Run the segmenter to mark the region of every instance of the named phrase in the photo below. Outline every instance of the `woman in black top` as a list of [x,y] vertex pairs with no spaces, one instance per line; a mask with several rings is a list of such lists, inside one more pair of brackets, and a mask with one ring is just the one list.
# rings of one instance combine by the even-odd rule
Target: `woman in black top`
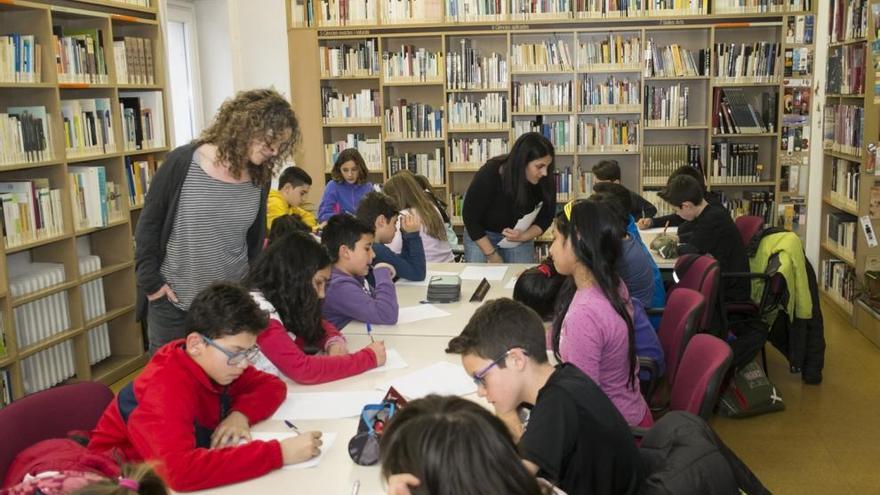
[[[463,209],[465,258],[469,262],[510,263],[531,263],[535,261],[534,243],[533,239],[541,235],[551,224],[556,208],[556,187],[553,175],[555,154],[553,144],[539,133],[525,133],[518,138],[507,155],[502,155],[488,160],[475,175],[465,195]],[[539,213],[530,227],[521,230],[513,229],[520,218],[534,211],[541,204]],[[511,246],[498,245],[503,240],[518,244]]]

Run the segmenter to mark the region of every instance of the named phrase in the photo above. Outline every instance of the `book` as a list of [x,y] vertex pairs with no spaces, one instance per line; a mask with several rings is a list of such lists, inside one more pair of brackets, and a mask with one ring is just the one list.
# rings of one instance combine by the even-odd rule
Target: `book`
[[408,170],[414,174],[426,176],[430,183],[436,185],[444,184],[446,168],[442,148],[435,148],[431,153],[403,153],[395,154],[393,147],[389,146],[386,148],[387,164],[387,172],[389,177],[401,170]]
[[507,153],[508,149],[508,139],[499,137],[497,138],[453,138],[449,140],[449,150],[448,155],[450,164],[467,164],[472,168],[477,168],[493,157]]
[[530,132],[538,132],[544,136],[553,143],[556,153],[571,153],[575,151],[576,145],[576,129],[577,125],[575,116],[551,116],[537,115],[534,119],[528,120],[514,120],[514,135],[516,139],[523,134]]
[[493,51],[487,54],[483,54],[475,47],[473,39],[463,38],[456,41],[451,39],[448,43],[450,50],[446,55],[446,82],[447,88],[455,90],[464,89],[500,89],[506,91],[509,78],[507,56]]
[[447,105],[449,132],[458,129],[477,129],[481,128],[494,129],[509,129],[508,104],[507,96],[501,93],[489,93],[481,97],[473,95],[448,94]]
[[51,117],[44,106],[14,106],[7,108],[6,113],[0,113],[0,163],[5,164],[51,160],[54,155],[52,147],[51,122]]
[[342,42],[331,46],[323,45],[319,47],[319,55],[321,76],[326,78],[335,77],[368,76],[378,75],[380,71],[378,52],[378,41],[374,39],[367,39],[353,43]]
[[574,95],[571,81],[514,81],[512,88],[512,107],[514,112],[532,113],[553,112],[568,112],[573,110],[572,106]]

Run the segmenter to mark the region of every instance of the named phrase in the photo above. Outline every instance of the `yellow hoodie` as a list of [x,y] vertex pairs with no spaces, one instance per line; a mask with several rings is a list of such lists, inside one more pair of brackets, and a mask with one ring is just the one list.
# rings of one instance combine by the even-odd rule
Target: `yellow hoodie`
[[271,190],[268,195],[267,204],[267,232],[270,228],[275,219],[281,216],[289,214],[296,214],[302,219],[304,223],[310,227],[313,231],[317,229],[317,221],[314,214],[300,207],[294,207],[289,205],[279,190]]

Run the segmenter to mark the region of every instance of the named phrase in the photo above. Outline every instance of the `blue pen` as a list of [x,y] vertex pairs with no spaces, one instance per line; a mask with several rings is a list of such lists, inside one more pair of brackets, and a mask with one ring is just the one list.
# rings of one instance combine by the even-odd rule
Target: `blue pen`
[[300,433],[297,427],[291,422],[287,420],[284,420],[285,425],[292,429],[294,431],[298,434]]
[[371,343],[375,341],[374,340],[371,334],[372,328],[370,323],[368,322],[367,321],[366,326],[367,331],[369,338],[370,336]]

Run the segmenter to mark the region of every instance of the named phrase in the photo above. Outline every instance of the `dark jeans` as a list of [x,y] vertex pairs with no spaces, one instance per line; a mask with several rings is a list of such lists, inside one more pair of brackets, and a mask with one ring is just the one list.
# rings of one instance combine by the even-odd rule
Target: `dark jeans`
[[150,301],[148,306],[147,321],[149,344],[149,352],[151,356],[162,346],[176,339],[184,338],[187,333],[185,324],[185,320],[187,312],[180,309],[173,305],[165,296],[155,301]]

